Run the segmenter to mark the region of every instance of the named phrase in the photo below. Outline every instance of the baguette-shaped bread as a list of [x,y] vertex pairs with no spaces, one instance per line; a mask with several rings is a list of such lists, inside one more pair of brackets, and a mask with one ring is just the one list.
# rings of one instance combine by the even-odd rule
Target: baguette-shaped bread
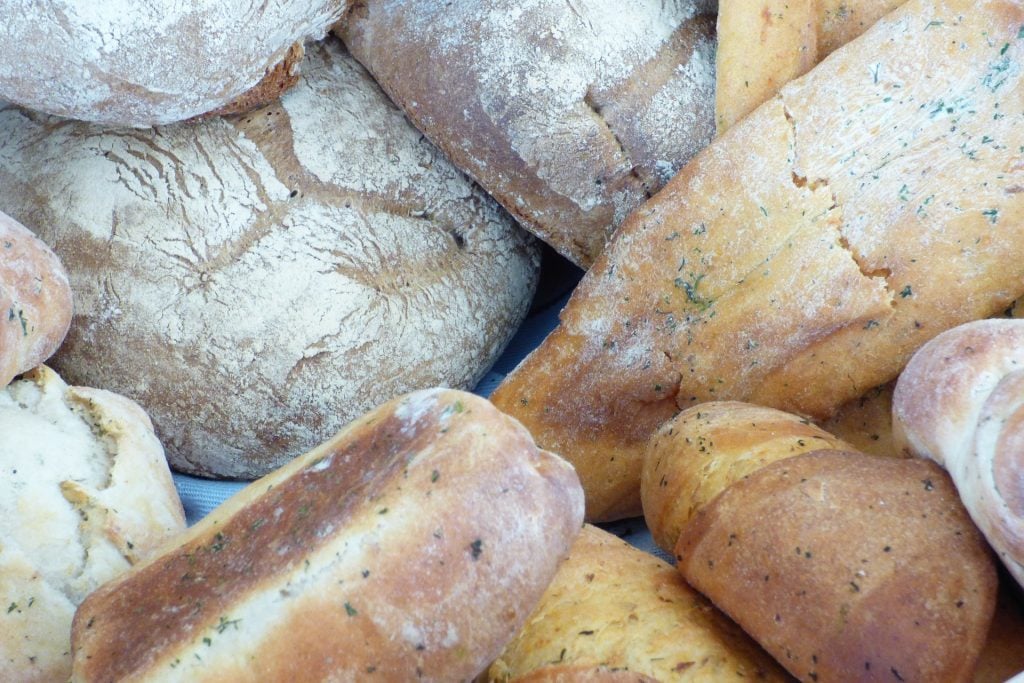
[[174,547],[93,593],[76,613],[73,633],[74,681],[276,681],[361,680],[372,675],[382,680],[466,680],[483,671],[517,630],[534,607],[581,527],[583,495],[573,469],[558,457],[537,449],[526,430],[479,397],[451,390],[425,390],[393,400],[352,423],[331,440],[241,491],[194,527]]
[[450,0],[444,3],[418,0],[367,0],[355,3],[340,36],[418,128],[505,207],[522,225],[581,267],[588,268],[627,214],[660,188],[714,135],[714,22],[706,0],[631,0],[627,8],[611,0]]
[[969,512],[1017,582],[1024,586],[1024,406],[1024,320],[996,319],[962,325],[935,338],[916,353],[896,384],[893,407],[895,440],[898,446],[913,455],[933,459],[950,473]]
[[686,410],[667,422],[652,436],[643,460],[641,479],[641,496],[646,523],[657,545],[669,552],[673,550],[683,528],[701,508],[732,484],[773,462],[811,451],[826,449],[854,450],[851,445],[798,416],[774,409],[737,402],[710,402]]
[[26,228],[4,213],[0,212],[0,320],[0,387],[4,387],[17,375],[41,364],[59,347],[67,332],[71,321],[72,309],[71,291],[67,275],[60,261],[51,249]]
[[616,680],[708,681],[787,680],[786,674],[750,638],[690,587],[670,565],[596,527],[585,525],[541,600],[524,627],[491,667],[488,680],[498,682]]
[[160,444],[147,415],[129,399],[103,390],[67,386],[57,374],[42,365],[0,390],[0,607],[0,679],[6,683],[47,683],[67,680],[71,672],[70,639],[73,613],[88,593],[155,552],[158,547],[185,529],[185,517]]
[[679,409],[708,400],[744,400],[825,419],[842,404],[895,377],[915,349],[946,328],[1003,311],[1024,289],[1024,153],[1024,128],[1015,122],[1024,112],[1021,62],[1024,57],[1024,5],[994,0],[911,0],[771,100],[703,151],[654,198],[632,214],[581,283],[561,317],[561,326],[505,380],[493,396],[496,405],[522,420],[542,445],[574,461],[586,489],[589,519],[610,519],[638,513],[640,457],[649,435]]
[[716,128],[720,134],[776,94],[783,85],[804,74],[836,49],[859,36],[884,15],[902,4],[906,0],[762,0],[755,2],[720,2],[717,24],[716,91]]
[[948,476],[934,463],[909,459],[881,458],[843,451],[817,451],[773,463],[731,486],[701,510],[683,530],[676,547],[678,567],[688,582],[726,612],[794,675],[804,681],[969,681],[986,638],[995,604],[998,577],[987,546],[965,511]]

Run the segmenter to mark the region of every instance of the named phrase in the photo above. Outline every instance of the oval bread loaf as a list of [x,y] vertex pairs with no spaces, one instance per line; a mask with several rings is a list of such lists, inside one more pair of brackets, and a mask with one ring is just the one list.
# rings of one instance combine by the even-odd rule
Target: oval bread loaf
[[37,366],[52,355],[65,337],[72,318],[72,299],[68,277],[60,261],[51,249],[22,225],[4,213],[0,212],[0,331],[0,387],[4,387],[17,375]]
[[536,604],[580,529],[583,511],[582,489],[571,467],[557,456],[538,450],[526,430],[479,397],[452,390],[423,390],[392,401],[355,421],[329,441],[240,492],[191,529],[175,547],[93,593],[75,615],[73,681],[143,680],[190,681],[467,680],[481,672],[519,628]]
[[9,105],[0,110],[0,177],[0,202],[52,240],[69,270],[77,298],[76,321],[55,365],[75,383],[106,387],[130,395],[148,409],[174,468],[206,476],[254,477],[267,472],[318,443],[364,411],[409,390],[438,385],[471,388],[494,361],[527,311],[540,263],[534,240],[415,131],[335,39],[310,49],[302,82],[279,102],[248,115],[126,134],[35,115]]
[[588,267],[629,211],[659,189],[693,155],[710,140],[714,132],[714,21],[695,0],[635,0],[626,8],[613,0],[458,0],[442,3],[407,0],[369,0],[354,4],[347,23],[339,31],[349,47],[415,124],[529,229],[579,266]]
[[99,2],[92,0],[0,0],[0,45],[0,98],[46,113],[115,125],[141,127],[180,121],[221,108],[239,98],[247,102],[274,97],[292,82],[304,41],[322,39],[328,27],[342,15],[348,0],[287,0],[283,2],[172,0],[106,0]]
[[42,365],[0,392],[0,679],[6,683],[66,681],[71,673],[70,638],[73,613],[88,593],[152,553],[161,544],[185,528],[185,517],[160,446],[145,413],[131,401],[106,391],[68,386],[53,372]]

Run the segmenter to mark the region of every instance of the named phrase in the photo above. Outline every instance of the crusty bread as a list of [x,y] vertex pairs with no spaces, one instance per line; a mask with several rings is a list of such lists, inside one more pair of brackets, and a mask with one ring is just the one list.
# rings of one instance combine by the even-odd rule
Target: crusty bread
[[893,400],[894,438],[898,447],[915,456],[930,458],[949,471],[970,514],[1017,582],[1024,586],[1024,445],[1024,319],[994,319],[966,324],[939,335],[916,353],[897,382]]
[[667,422],[652,436],[644,455],[640,489],[645,520],[656,544],[671,553],[683,528],[703,506],[735,482],[772,462],[815,450],[829,449],[852,450],[851,445],[798,416],[769,408],[737,402],[711,402],[685,410]]
[[776,94],[783,85],[804,74],[833,51],[859,36],[884,15],[903,4],[906,0],[763,0],[759,2],[720,2],[717,24],[718,50],[716,60],[716,129],[720,134]]
[[561,326],[508,377],[492,397],[499,407],[522,420],[540,442],[575,463],[588,494],[588,518],[606,519],[638,513],[640,456],[650,434],[679,409],[707,400],[744,400],[824,419],[844,403],[894,378],[915,349],[945,328],[1002,311],[1024,291],[1024,260],[1017,257],[1024,242],[1024,128],[1013,121],[1021,112],[1024,6],[992,0],[912,0],[843,48],[706,148],[661,191],[628,219],[585,278],[561,315]]
[[871,390],[861,397],[848,402],[842,406],[827,420],[820,422],[820,426],[826,431],[837,436],[853,446],[855,450],[871,455],[887,457],[907,457],[894,445],[892,423],[892,398],[895,385],[895,380]]
[[[488,680],[498,682],[615,680],[704,681],[788,680],[784,672],[745,634],[692,589],[670,565],[596,527],[586,525],[525,626],[490,668]],[[608,677],[615,672],[621,672],[621,678]]]
[[969,681],[987,635],[995,604],[998,577],[988,548],[966,513],[948,476],[936,464],[920,460],[881,458],[843,451],[816,451],[772,463],[734,484],[705,506],[683,530],[676,548],[678,567],[688,582],[726,612],[796,677],[803,681],[883,680],[892,681]]
[[626,8],[608,0],[462,0],[442,3],[407,0],[367,0],[355,3],[347,24],[339,32],[354,53],[419,128],[529,229],[579,266],[588,267],[628,212],[661,187],[713,134],[714,43],[712,18],[701,13],[706,2],[635,0]]
[[1024,648],[1020,647],[1024,639],[1024,603],[1014,581],[1010,580],[1001,580],[994,618],[985,647],[979,659],[974,678],[974,683],[1005,683],[1016,674],[1024,671]]
[[289,0],[285,2],[260,2],[256,0],[225,0],[213,3],[196,0],[103,0],[55,0],[51,2],[0,0],[0,45],[0,98],[46,113],[114,125],[140,127],[182,121],[228,105],[264,101],[283,85],[280,75],[295,64],[288,55],[295,45],[322,38],[330,25],[339,19],[347,7],[347,0]]
[[78,301],[74,326],[54,363],[70,381],[120,391],[141,402],[152,416],[173,468],[206,476],[256,477],[316,445],[361,413],[408,390],[438,385],[470,388],[485,374],[527,312],[539,264],[536,242],[414,130],[336,40],[309,48],[302,82],[279,102],[248,115],[190,125],[124,133],[33,115],[11,106],[0,108],[0,176],[0,203],[51,240],[70,272]]
[[42,366],[0,391],[0,638],[0,679],[6,683],[66,681],[71,672],[70,639],[73,611],[89,592],[153,552],[159,545],[185,528],[185,518],[160,447],[147,416],[137,405],[120,396],[100,390],[67,386],[54,372]]
[[65,270],[51,249],[23,226],[4,213],[0,211],[0,242],[3,258],[0,264],[0,388],[5,387],[16,375],[35,367],[51,356],[59,346],[66,335],[72,316],[71,290]]
[[74,615],[74,681],[150,680],[173,681],[243,681],[466,680],[481,672],[515,633],[536,604],[579,531],[583,512],[582,490],[571,467],[555,455],[538,450],[526,430],[479,397],[452,390],[425,390],[391,401],[349,425],[331,440],[246,488],[192,528],[176,546],[94,592]]

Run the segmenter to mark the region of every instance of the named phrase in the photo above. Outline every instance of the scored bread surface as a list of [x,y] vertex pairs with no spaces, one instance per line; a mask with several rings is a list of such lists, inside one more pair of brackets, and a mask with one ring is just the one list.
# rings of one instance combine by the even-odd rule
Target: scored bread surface
[[399,398],[362,417],[325,444],[249,486],[193,527],[177,546],[94,593],[77,613],[74,628],[75,681],[153,679],[172,681],[268,680],[466,680],[483,670],[526,619],[581,527],[582,491],[570,465],[535,447],[527,431],[477,396],[450,390],[427,390]]
[[147,407],[174,468],[207,476],[256,477],[314,446],[361,413],[405,391],[439,384],[469,388],[481,378],[525,315],[534,290],[539,260],[534,240],[415,131],[336,40],[309,48],[301,82],[279,102],[247,115],[137,132],[121,132],[35,115],[12,106],[0,107],[0,203],[51,239],[70,272],[77,299],[76,322],[54,365],[76,383],[119,390]]

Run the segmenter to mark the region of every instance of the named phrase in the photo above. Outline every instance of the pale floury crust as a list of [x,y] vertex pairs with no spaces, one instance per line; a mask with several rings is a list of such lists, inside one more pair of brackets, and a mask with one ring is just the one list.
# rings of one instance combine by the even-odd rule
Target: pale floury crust
[[433,389],[402,396],[359,418],[327,442],[243,490],[188,531],[177,544],[92,594],[76,614],[74,628],[74,681],[138,680],[185,681],[301,680],[308,681],[409,680],[440,681],[469,680],[485,669],[534,608],[582,526],[583,492],[571,466],[553,454],[539,450],[522,425],[495,410],[487,400],[461,391]]
[[202,475],[251,478],[262,475],[322,441],[350,420],[396,395],[427,386],[473,387],[495,360],[528,310],[540,262],[536,242],[411,126],[335,39],[309,48],[301,82],[279,102],[246,115],[144,131],[118,132],[31,114],[12,106],[0,107],[0,203],[51,239],[71,274],[77,298],[76,321],[54,364],[72,382],[119,391],[139,401],[151,416],[174,468]]
[[72,296],[67,274],[58,258],[51,249],[21,224],[0,211],[0,387],[6,386],[14,376],[40,364],[54,353],[66,335],[72,317]]
[[343,15],[347,0],[286,0],[282,2],[173,0],[56,0],[1,0],[0,44],[5,46],[0,55],[0,98],[46,113],[121,126],[143,127],[185,120],[221,108],[257,86],[281,64],[289,66],[288,53],[295,45],[323,37],[328,27]]
[[898,446],[911,454],[932,459],[949,471],[968,511],[1017,582],[1024,586],[1024,493],[1020,487],[1024,474],[1024,320],[999,319],[970,323],[941,334],[917,352],[897,382],[893,403],[894,437]]
[[352,51],[416,125],[525,226],[579,266],[589,267],[626,214],[662,187],[675,172],[713,137],[714,129],[714,22],[704,2],[641,0],[624,5],[616,0],[458,0],[444,3],[407,0],[368,0],[354,4],[346,26],[337,30]]
[[6,682],[67,680],[71,670],[70,645],[71,622],[76,606],[95,588],[124,571],[186,528],[184,516],[163,452],[146,414],[133,402],[107,391],[69,386],[43,365],[0,392],[0,655],[0,678]]

